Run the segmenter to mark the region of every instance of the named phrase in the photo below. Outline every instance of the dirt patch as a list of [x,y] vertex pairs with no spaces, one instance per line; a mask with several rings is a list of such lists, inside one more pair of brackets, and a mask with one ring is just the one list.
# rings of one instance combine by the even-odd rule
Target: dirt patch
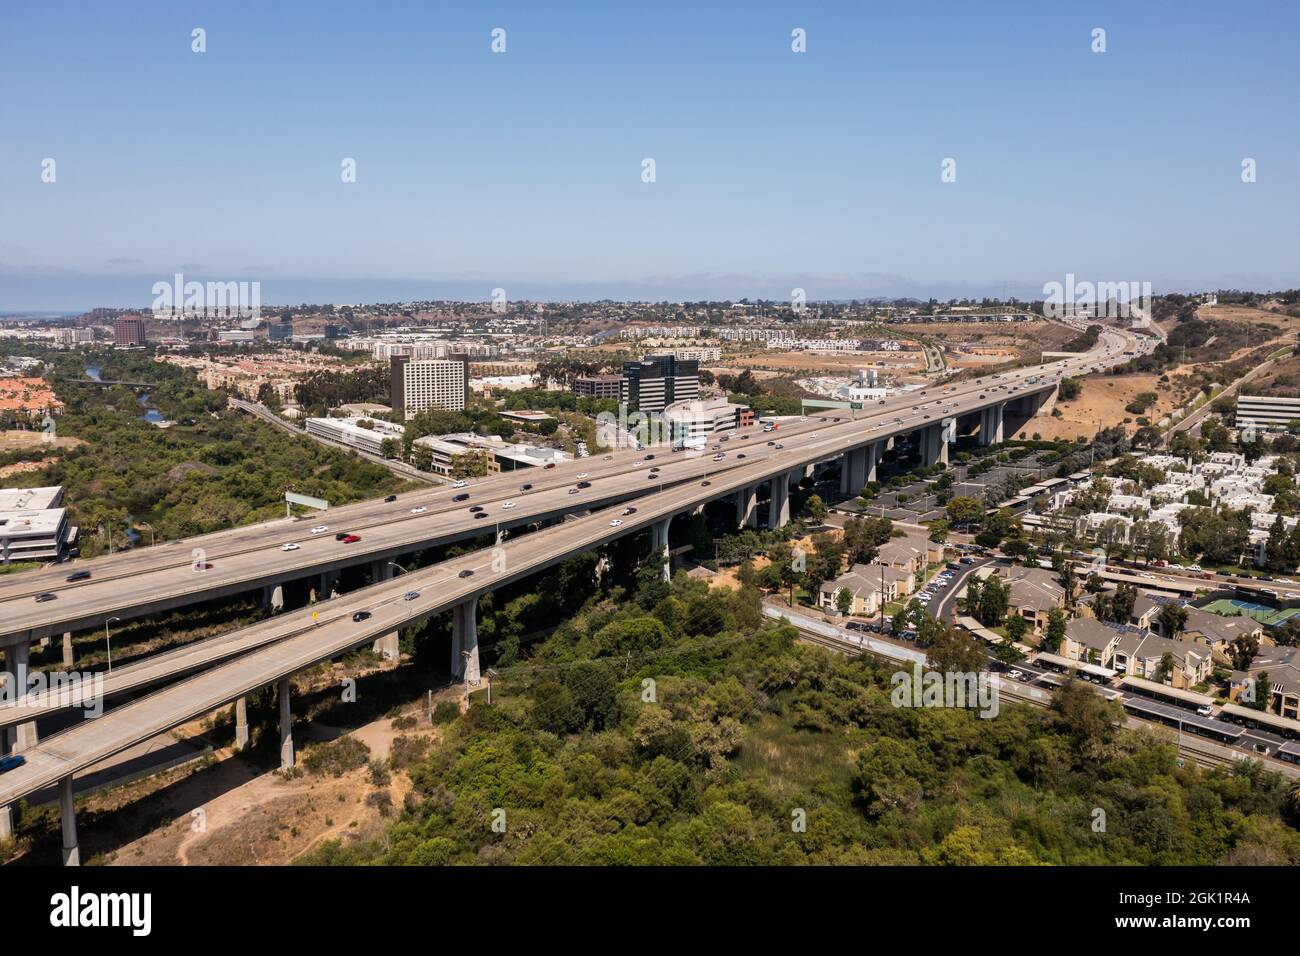
[[1139,427],[1136,422],[1139,415],[1126,410],[1125,406],[1141,393],[1154,393],[1159,398],[1156,404],[1142,414],[1153,424],[1180,406],[1167,384],[1161,383],[1155,374],[1111,376],[1101,375],[1080,379],[1082,388],[1078,398],[1068,401],[1058,399],[1055,407],[1062,413],[1059,418],[1049,414],[1039,414],[1025,426],[1023,431],[1028,434],[1038,433],[1045,439],[1072,439],[1082,436],[1092,436],[1100,429],[1122,424],[1130,434]]
[[84,440],[73,437],[57,437],[47,442],[45,433],[38,430],[8,430],[0,432],[0,452],[31,449],[47,444],[50,448],[59,450],[74,448],[85,444]]

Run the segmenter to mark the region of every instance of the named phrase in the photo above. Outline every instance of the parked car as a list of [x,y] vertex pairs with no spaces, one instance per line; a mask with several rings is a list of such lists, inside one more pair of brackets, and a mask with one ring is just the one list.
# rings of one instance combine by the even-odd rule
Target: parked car
[[1012,669],[1007,675],[1010,679],[1020,681],[1025,680],[1025,674],[1021,671],[1017,669]]
[[556,466],[554,462],[549,462],[544,465],[544,469],[554,469]]

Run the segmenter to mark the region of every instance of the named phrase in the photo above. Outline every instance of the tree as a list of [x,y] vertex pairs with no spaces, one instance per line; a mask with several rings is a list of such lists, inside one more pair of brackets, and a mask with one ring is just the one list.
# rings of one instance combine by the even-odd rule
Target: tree
[[842,615],[847,616],[851,611],[853,604],[853,594],[846,586],[837,593],[835,601],[837,608]]
[[890,519],[869,517],[865,518],[853,517],[846,521],[843,534],[844,553],[850,564],[869,564],[875,557],[880,546],[889,541],[893,531],[893,524]]
[[983,506],[973,498],[966,496],[959,496],[952,499],[945,508],[950,523],[954,526],[966,528],[979,523],[983,517]]
[[1167,651],[1161,657],[1157,669],[1156,680],[1161,683],[1169,683],[1175,667],[1175,662],[1172,653]]
[[806,501],[806,505],[812,522],[817,525],[821,525],[824,521],[828,512],[828,508],[822,498],[818,494],[813,494]]
[[951,627],[940,625],[930,641],[927,650],[927,664],[930,668],[945,673],[977,673],[986,669],[986,653],[981,643],[968,633]]
[[1009,596],[1009,590],[996,575],[991,575],[984,580],[980,597],[980,601],[977,618],[985,627],[995,627],[1001,625],[1007,616]]
[[1164,636],[1172,639],[1176,639],[1186,625],[1188,613],[1185,607],[1173,604],[1165,604],[1158,613],[1157,618],[1161,626]]
[[977,574],[973,574],[967,579],[966,592],[962,599],[962,609],[965,614],[972,617],[978,617],[981,598],[982,580]]
[[950,529],[947,521],[943,519],[938,519],[930,523],[930,532],[928,536],[928,540],[933,543],[941,544],[947,541]]
[[1007,632],[1008,641],[1020,643],[1030,628],[1030,624],[1021,614],[1008,614],[1005,627]]
[[811,594],[816,595],[824,582],[839,576],[845,548],[839,539],[828,533],[819,533],[812,538],[813,552],[805,557],[805,583]]
[[1064,613],[1060,608],[1055,608],[1049,614],[1048,621],[1043,640],[1043,647],[1050,653],[1055,653],[1061,646],[1066,635],[1067,621]]

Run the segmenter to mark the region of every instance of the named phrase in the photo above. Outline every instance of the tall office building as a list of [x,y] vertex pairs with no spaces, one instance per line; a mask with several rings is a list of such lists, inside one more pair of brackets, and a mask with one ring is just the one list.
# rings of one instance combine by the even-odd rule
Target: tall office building
[[144,319],[134,316],[119,316],[114,323],[114,339],[115,347],[140,347],[146,344]]
[[647,413],[662,412],[667,406],[676,402],[698,399],[699,394],[699,363],[695,360],[678,360],[672,355],[651,355],[639,362],[624,362],[620,401]]
[[415,360],[408,356],[397,355],[391,358],[390,398],[394,413],[402,420],[410,420],[417,412],[430,408],[440,408],[452,410],[464,410],[469,380],[467,357],[461,356],[443,360]]

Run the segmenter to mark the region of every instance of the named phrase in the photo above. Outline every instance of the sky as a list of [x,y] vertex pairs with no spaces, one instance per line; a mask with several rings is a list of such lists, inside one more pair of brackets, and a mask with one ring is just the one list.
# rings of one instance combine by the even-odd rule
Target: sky
[[[137,0],[128,5],[96,2],[6,3],[0,6],[0,311],[149,305],[153,283],[182,272],[187,279],[260,281],[263,304],[489,298],[500,287],[511,300],[788,298],[797,286],[811,300],[888,296],[1035,296],[1052,280],[1149,281],[1156,292],[1221,288],[1274,289],[1300,286],[1295,230],[1300,218],[1300,2],[1140,2],[691,2],[200,2]],[[805,30],[806,53],[792,52],[792,30]],[[205,30],[206,52],[192,51],[194,28]],[[505,53],[491,51],[495,28],[505,30]],[[1243,160],[1254,159],[1256,181],[1242,182]],[[356,182],[343,182],[344,160],[355,160]],[[1093,52],[1097,28],[1105,31],[1105,52]],[[654,182],[644,182],[644,160],[654,160]],[[41,180],[52,158],[55,182]]]

